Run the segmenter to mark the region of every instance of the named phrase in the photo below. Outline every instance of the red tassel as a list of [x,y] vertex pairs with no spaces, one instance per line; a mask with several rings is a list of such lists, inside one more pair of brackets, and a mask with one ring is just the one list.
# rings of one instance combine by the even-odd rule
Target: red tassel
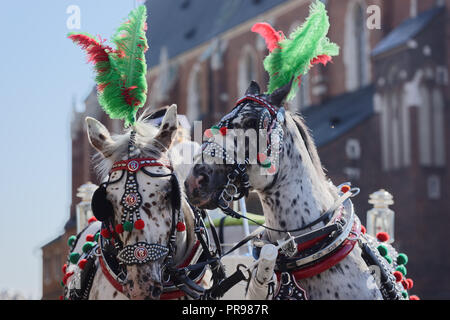
[[119,234],[120,234],[124,232],[124,229],[122,224],[118,224],[117,226],[116,224],[115,231]]
[[138,230],[142,230],[145,226],[145,222],[141,219],[140,219],[136,221],[135,220],[134,227],[134,228]]
[[227,133],[227,127],[223,127],[219,129],[220,132],[222,136],[225,136]]
[[279,43],[281,41],[285,39],[285,37],[282,31],[275,31],[271,25],[267,23],[256,23],[251,29],[251,31],[259,34],[265,39],[267,48],[271,52],[276,48],[280,48]]
[[178,222],[176,227],[178,232],[182,232],[185,231],[186,228],[184,223],[182,222]]
[[112,236],[111,235],[108,229],[102,229],[101,232],[102,237],[103,237],[107,239],[108,239]]

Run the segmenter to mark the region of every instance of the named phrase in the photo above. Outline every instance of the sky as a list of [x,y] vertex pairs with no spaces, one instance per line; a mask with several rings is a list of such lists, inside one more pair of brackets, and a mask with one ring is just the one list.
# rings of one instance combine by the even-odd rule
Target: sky
[[[133,8],[142,1],[136,0],[28,0],[24,1],[4,1],[0,13],[0,28],[3,34],[0,55],[0,148],[1,152],[0,161],[0,227],[0,291],[6,289],[20,293],[30,299],[40,299],[42,294],[42,257],[41,246],[63,233],[63,227],[69,216],[71,185],[70,121],[74,105],[77,110],[84,110],[83,102],[94,85],[92,67],[87,65],[84,53],[65,36],[71,31],[84,31],[108,39]],[[73,13],[66,10],[74,5],[80,9],[80,30],[70,30],[67,23]]]

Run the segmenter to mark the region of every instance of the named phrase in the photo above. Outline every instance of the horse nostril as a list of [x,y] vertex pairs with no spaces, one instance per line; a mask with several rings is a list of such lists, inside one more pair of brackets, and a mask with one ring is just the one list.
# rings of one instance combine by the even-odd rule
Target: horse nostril
[[206,174],[202,173],[201,173],[199,178],[198,179],[198,185],[201,187],[205,187],[207,186],[209,182],[209,178]]
[[154,288],[153,286],[152,295],[154,297],[159,297],[161,295],[162,291],[162,290],[159,286],[155,286]]

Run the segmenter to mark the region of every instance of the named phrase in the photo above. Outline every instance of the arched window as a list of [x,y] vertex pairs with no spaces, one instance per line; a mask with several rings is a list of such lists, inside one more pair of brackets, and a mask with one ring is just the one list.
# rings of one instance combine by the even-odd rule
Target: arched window
[[357,79],[357,86],[359,87],[363,86],[366,82],[366,66],[367,62],[366,49],[366,35],[365,28],[366,30],[364,12],[363,8],[360,4],[356,4],[354,8],[354,18],[353,16],[355,26],[354,33],[356,41],[356,55],[355,60],[357,64],[357,73],[356,71]]
[[360,0],[355,0],[353,1],[349,1],[349,5],[347,13],[345,32],[345,44],[343,47],[344,53],[344,57],[343,57],[346,68],[346,86],[348,90],[356,90],[370,83],[370,73],[368,40],[368,36],[365,17],[365,7]]
[[242,51],[238,66],[238,92],[239,96],[244,95],[247,88],[252,80],[257,80],[256,61],[256,54],[251,46],[247,44]]
[[189,77],[188,87],[187,106],[187,110],[186,114],[187,118],[191,121],[195,121],[200,119],[205,108],[205,104],[203,92],[202,79],[203,79],[200,64],[196,64],[192,69],[191,73]]

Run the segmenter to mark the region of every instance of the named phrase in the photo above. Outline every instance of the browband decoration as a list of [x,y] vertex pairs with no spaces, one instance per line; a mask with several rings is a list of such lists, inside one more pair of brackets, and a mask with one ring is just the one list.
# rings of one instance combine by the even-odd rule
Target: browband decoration
[[114,163],[110,172],[120,171],[121,170],[125,170],[132,173],[139,171],[141,168],[151,166],[163,166],[172,169],[171,165],[163,160],[159,159],[160,160],[153,158],[138,158],[136,159],[132,159],[119,161]]

